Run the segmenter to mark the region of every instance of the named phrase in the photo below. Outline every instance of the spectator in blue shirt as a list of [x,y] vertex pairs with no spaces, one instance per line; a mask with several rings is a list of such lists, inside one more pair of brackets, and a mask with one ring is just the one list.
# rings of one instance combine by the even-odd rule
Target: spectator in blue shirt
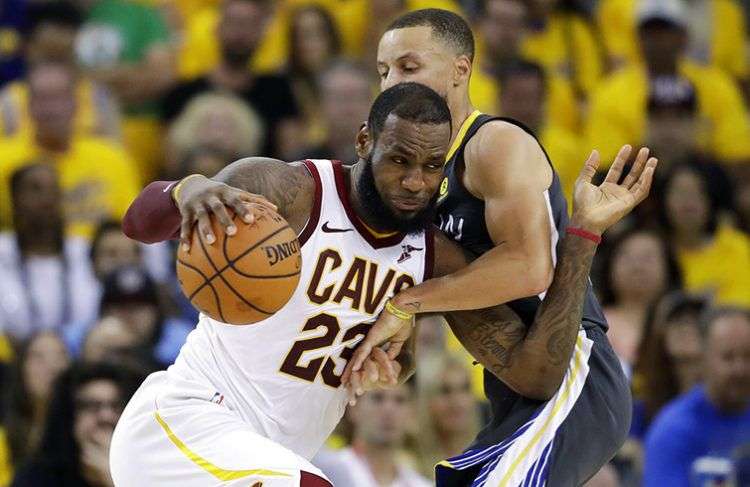
[[667,405],[656,418],[646,436],[644,482],[645,487],[705,485],[696,483],[696,466],[716,464],[732,458],[742,446],[750,442],[750,312],[734,309],[713,310],[702,323],[702,337],[704,345],[704,382]]

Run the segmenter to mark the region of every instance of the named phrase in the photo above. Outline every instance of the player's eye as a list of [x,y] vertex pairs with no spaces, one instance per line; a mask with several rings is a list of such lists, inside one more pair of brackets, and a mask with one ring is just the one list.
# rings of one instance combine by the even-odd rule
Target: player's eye
[[388,71],[387,70],[383,70],[379,72],[379,75],[381,79],[385,79],[387,77],[388,73]]
[[407,65],[402,68],[403,72],[408,73],[413,73],[417,71],[418,67],[413,65]]
[[402,165],[406,164],[406,162],[405,158],[398,156],[394,156],[396,157],[392,157],[392,161],[396,164]]

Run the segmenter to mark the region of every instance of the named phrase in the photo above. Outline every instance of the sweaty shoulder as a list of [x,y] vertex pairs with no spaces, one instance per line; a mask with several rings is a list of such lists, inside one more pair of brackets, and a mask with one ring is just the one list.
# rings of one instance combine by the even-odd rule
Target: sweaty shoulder
[[542,192],[552,184],[552,169],[538,141],[531,135],[518,126],[501,120],[495,120],[484,124],[467,144],[464,151],[465,171],[464,182],[468,190],[479,197],[489,197],[495,192],[514,185]]
[[292,227],[299,230],[303,227],[309,216],[314,203],[315,193],[315,181],[303,162],[288,163],[276,159],[259,157],[251,157],[238,160],[229,165],[217,174],[214,179],[251,193],[262,195],[278,207],[279,214],[285,217]]

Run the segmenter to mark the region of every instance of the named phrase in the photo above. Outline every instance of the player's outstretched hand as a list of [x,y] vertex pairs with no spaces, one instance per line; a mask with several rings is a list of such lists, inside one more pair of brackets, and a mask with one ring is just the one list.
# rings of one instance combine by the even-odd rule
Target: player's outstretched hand
[[632,150],[631,145],[626,145],[621,148],[607,174],[603,183],[598,186],[591,183],[599,165],[600,159],[598,152],[594,150],[586,162],[575,184],[573,199],[573,215],[571,220],[574,224],[599,235],[620,220],[648,196],[658,160],[649,156],[649,149],[645,147],[640,149],[629,172],[620,183],[624,168],[630,157]]
[[361,371],[366,360],[377,346],[388,342],[387,356],[391,360],[395,360],[414,329],[414,317],[407,319],[403,319],[389,312],[384,310],[370,329],[364,340],[359,344],[347,365],[342,376],[342,382],[347,386],[352,373]]
[[349,402],[353,406],[356,402],[358,397],[371,390],[392,388],[398,386],[398,380],[402,367],[400,363],[389,358],[387,353],[379,347],[375,347],[365,361],[361,370],[351,373],[346,384]]
[[192,228],[197,223],[199,231],[209,245],[216,241],[216,237],[213,233],[210,217],[213,214],[227,235],[235,235],[237,229],[230,216],[227,207],[239,215],[246,224],[251,224],[255,221],[256,213],[262,206],[277,211],[276,207],[263,196],[250,193],[210,179],[200,175],[194,175],[184,179],[177,195],[177,205],[182,217],[180,235],[181,244],[185,251],[189,249],[191,242]]

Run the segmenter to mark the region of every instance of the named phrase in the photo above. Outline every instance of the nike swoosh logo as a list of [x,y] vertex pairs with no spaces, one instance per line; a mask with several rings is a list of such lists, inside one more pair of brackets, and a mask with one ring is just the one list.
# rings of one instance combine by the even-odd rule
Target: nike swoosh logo
[[328,226],[328,222],[326,221],[322,226],[321,228],[323,232],[330,233],[343,233],[353,231],[353,229],[351,228],[346,229],[332,228]]

